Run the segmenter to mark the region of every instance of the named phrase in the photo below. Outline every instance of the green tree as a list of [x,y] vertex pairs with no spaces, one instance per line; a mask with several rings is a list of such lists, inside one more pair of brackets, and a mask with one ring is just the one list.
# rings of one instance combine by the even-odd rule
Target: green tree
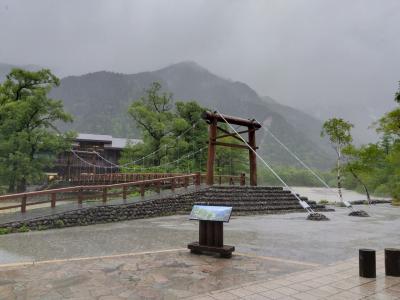
[[[400,112],[399,107],[387,113],[379,120],[377,129],[378,133],[382,134],[379,142],[366,145],[356,148],[352,146],[347,146],[343,151],[348,160],[345,166],[346,171],[358,177],[356,181],[352,181],[350,177],[345,177],[345,183],[347,187],[357,189],[362,188],[377,195],[391,195],[395,200],[400,198],[400,117]],[[399,91],[395,95],[394,100],[399,103]]]
[[340,118],[332,118],[324,122],[321,133],[321,137],[327,136],[331,144],[337,155],[337,167],[336,165],[337,173],[337,184],[339,196],[342,202],[343,198],[341,190],[341,168],[342,152],[343,148],[347,146],[352,142],[351,129],[354,125]]
[[[128,112],[135,122],[138,128],[142,131],[144,144],[140,145],[141,152],[151,152],[160,148],[163,138],[173,131],[172,112],[171,113],[172,105],[172,95],[169,93],[161,92],[161,84],[155,81],[147,91],[146,89],[146,94],[138,100],[133,102],[129,108]],[[161,152],[156,152],[155,164],[159,164],[161,160]]]
[[381,149],[374,144],[372,144],[356,148],[355,146],[351,145],[346,146],[343,150],[343,156],[345,160],[344,171],[350,173],[353,177],[363,188],[366,194],[368,202],[369,204],[371,201],[370,193],[367,182],[370,175],[368,175],[374,171],[375,166],[382,157],[382,153]]
[[25,191],[27,185],[41,178],[44,173],[44,169],[52,164],[57,153],[69,147],[69,141],[72,136],[70,133],[62,134],[58,132],[56,125],[58,121],[67,122],[72,121],[72,117],[63,110],[63,105],[61,101],[49,98],[48,94],[52,87],[59,85],[59,79],[46,69],[35,72],[26,71],[21,69],[13,69],[0,86],[0,175],[3,181],[7,181],[9,192],[20,191]]
[[[393,110],[385,114],[379,121],[379,125],[377,129],[378,133],[383,133],[382,144],[385,148],[386,154],[386,167],[383,169],[386,170],[387,180],[386,185],[390,191],[390,193],[395,200],[400,200],[400,107],[398,107]],[[394,97],[394,101],[400,104],[400,86]]]
[[[208,126],[201,116],[205,109],[195,101],[182,102],[178,101],[173,105],[172,95],[168,93],[161,93],[161,84],[153,83],[145,96],[132,103],[129,112],[138,127],[142,132],[143,143],[128,147],[123,151],[120,164],[129,164],[125,171],[147,170],[163,172],[174,172],[205,171],[207,155],[206,144],[208,140]],[[216,174],[237,174],[245,170],[244,160],[245,151],[239,152],[234,148],[232,151],[218,151],[216,161]],[[236,142],[231,138],[226,138],[225,142]]]

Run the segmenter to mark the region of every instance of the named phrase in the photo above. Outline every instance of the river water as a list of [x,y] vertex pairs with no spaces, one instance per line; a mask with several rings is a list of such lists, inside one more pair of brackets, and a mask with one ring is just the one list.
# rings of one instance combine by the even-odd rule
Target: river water
[[[318,202],[322,200],[327,200],[330,202],[340,202],[338,195],[337,189],[335,188],[330,189],[321,187],[291,187],[293,191],[303,196],[307,197],[311,200]],[[366,194],[362,194],[352,190],[342,189],[343,199],[350,202],[352,201],[367,200]],[[380,197],[371,196],[372,199],[381,200],[390,200],[390,198]]]

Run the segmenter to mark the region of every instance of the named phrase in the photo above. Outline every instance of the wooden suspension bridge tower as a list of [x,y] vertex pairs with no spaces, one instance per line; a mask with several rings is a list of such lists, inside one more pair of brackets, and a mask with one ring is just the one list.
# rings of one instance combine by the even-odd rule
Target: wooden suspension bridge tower
[[[255,132],[262,126],[256,120],[251,120],[220,114],[216,112],[205,111],[202,115],[202,117],[209,125],[208,155],[207,166],[207,175],[206,179],[208,185],[214,185],[214,165],[216,150],[216,146],[232,147],[237,148],[248,149],[249,153],[250,175],[250,186],[257,186],[257,161],[256,154],[251,150],[252,148],[255,152],[258,147],[256,145],[256,137]],[[218,123],[225,123],[225,121],[229,124],[247,127],[247,129],[237,132],[231,132],[218,125]],[[217,140],[226,137],[233,137],[241,142],[241,144],[237,144],[220,142]],[[246,145],[238,135],[239,134],[243,134],[248,132],[248,140]],[[217,135],[218,130],[224,134],[217,136]]]

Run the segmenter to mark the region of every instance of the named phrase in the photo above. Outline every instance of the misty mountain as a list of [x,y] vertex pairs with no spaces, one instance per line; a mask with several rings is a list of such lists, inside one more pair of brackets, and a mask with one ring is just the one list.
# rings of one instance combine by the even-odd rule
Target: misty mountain
[[[51,96],[64,102],[65,109],[74,116],[74,123],[65,125],[60,123],[61,130],[75,130],[79,132],[106,134],[122,137],[139,137],[139,133],[132,120],[127,113],[127,109],[132,101],[141,97],[152,82],[159,81],[162,85],[164,90],[172,92],[175,100],[186,101],[195,100],[205,107],[227,114],[256,119],[265,125],[287,145],[312,166],[324,169],[331,167],[332,161],[331,151],[328,144],[318,136],[322,125],[320,121],[303,112],[281,104],[269,97],[261,97],[246,84],[225,79],[215,75],[193,62],[183,62],[156,71],[133,74],[122,74],[104,71],[78,76],[70,76],[62,79],[60,87],[52,90]],[[291,165],[296,163],[265,131],[261,130],[257,133],[257,138],[260,145],[260,153],[269,161],[274,164],[280,164]],[[0,64],[0,81],[4,80],[11,69],[17,66],[6,64]],[[39,66],[19,66],[31,70],[38,70]]]
[[[66,110],[73,114],[75,120],[73,124],[63,127],[64,130],[71,129],[81,132],[108,134],[121,137],[138,137],[139,133],[127,113],[127,109],[132,101],[144,95],[146,89],[155,81],[159,81],[162,85],[164,90],[172,92],[175,100],[187,101],[195,100],[205,107],[227,114],[256,119],[265,124],[286,144],[313,166],[324,169],[331,167],[332,159],[328,145],[320,139],[319,134],[322,123],[304,113],[292,108],[282,105],[268,97],[262,98],[258,96],[256,92],[244,83],[231,81],[217,76],[193,62],[183,62],[156,71],[133,74],[122,74],[103,71],[79,76],[71,76],[61,79],[61,86],[52,91],[51,96],[63,100]],[[260,130],[257,135],[261,153],[273,164],[295,164],[294,160],[287,155],[264,131]]]

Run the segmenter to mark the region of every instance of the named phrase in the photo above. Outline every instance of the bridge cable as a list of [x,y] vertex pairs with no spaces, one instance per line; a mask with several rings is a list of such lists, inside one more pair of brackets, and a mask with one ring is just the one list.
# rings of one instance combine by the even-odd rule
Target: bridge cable
[[293,189],[289,187],[286,183],[274,170],[245,140],[235,129],[231,124],[229,124],[223,115],[217,111],[216,111],[219,115],[225,122],[236,134],[246,145],[264,164],[271,172],[288,190],[292,192],[292,193],[299,202],[300,205],[309,213],[315,213],[313,209],[308,205],[308,203],[300,199],[300,197],[295,193]]
[[[281,141],[267,128],[263,126],[262,127],[263,129],[273,137],[275,141],[279,144],[291,155],[305,168],[315,176],[324,186],[330,190],[335,192],[336,195],[336,191],[326,183],[326,181],[322,179],[319,175],[306,164],[292,151]],[[352,210],[352,204],[342,199],[341,200],[347,208],[351,208]]]
[[[141,169],[145,169],[145,158],[150,157],[150,156],[155,154],[161,150],[162,150],[162,147],[161,147],[151,153],[133,161],[125,164],[121,165],[116,164],[108,160],[95,151],[74,150],[72,149],[71,151],[80,161],[92,166],[100,168],[109,169],[125,168],[129,165],[134,164],[137,162],[141,161],[142,162]],[[104,161],[108,163],[113,166],[102,166],[91,163],[85,160],[76,153],[82,153],[95,154]],[[179,140],[184,135],[188,132],[196,127],[198,121],[197,121],[193,124],[183,132],[177,137],[176,136],[176,140]],[[173,145],[173,142],[168,144],[164,145],[165,149],[168,145]],[[179,150],[179,143],[178,145],[178,152]],[[130,169],[136,169],[134,168],[127,168]]]

